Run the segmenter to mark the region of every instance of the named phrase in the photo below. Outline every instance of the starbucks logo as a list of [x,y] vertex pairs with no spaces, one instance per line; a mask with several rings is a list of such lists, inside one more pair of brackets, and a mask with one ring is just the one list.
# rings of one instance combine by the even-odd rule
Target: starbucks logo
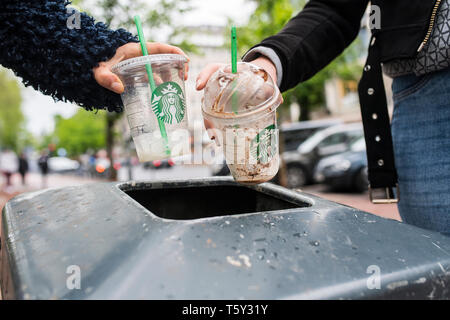
[[185,115],[185,102],[184,95],[182,90],[178,84],[174,82],[165,82],[159,86],[153,91],[152,95],[151,106],[153,110],[157,117],[165,123],[169,124],[173,124],[180,123],[183,119]]
[[269,162],[274,155],[278,152],[278,140],[276,132],[276,125],[270,125],[262,130],[252,141],[250,147],[250,151],[253,158],[257,159],[257,161],[264,164]]

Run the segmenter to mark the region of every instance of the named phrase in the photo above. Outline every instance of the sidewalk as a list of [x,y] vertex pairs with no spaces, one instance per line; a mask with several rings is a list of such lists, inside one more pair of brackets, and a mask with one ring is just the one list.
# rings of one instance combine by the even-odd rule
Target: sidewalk
[[[19,194],[26,192],[30,192],[39,190],[43,189],[42,180],[41,175],[36,173],[29,173],[26,178],[27,185],[22,187],[20,175],[18,174],[13,175],[12,180],[12,187],[6,188],[5,190],[3,176],[0,180],[0,211],[8,200],[14,197]],[[77,176],[65,175],[53,174],[47,175],[47,181],[46,188],[56,188],[70,186],[80,185],[88,183],[94,183],[99,181],[92,179]]]
[[[42,189],[42,179],[40,174],[35,173],[31,173],[27,175],[27,185],[22,187],[20,175],[16,173],[12,178],[12,186],[6,190],[4,189],[5,182],[3,176],[0,177],[0,234],[1,232],[1,213],[4,206],[8,200],[22,193],[36,191]],[[98,182],[97,180],[80,177],[76,176],[64,175],[50,174],[47,178],[47,188],[53,188],[69,186],[80,185],[82,184]],[[1,293],[0,291],[0,300],[2,300]]]
[[[374,214],[389,219],[401,220],[397,208],[396,204],[386,205],[375,205],[370,202],[367,193],[359,194],[335,193],[327,191],[323,185],[315,185],[302,188],[303,191],[317,195],[326,199],[354,207]],[[184,167],[176,167],[169,169],[145,170],[139,167],[134,169],[133,176],[148,180],[174,178],[188,178],[206,176],[210,174],[209,170],[197,167],[188,169]],[[19,174],[13,176],[13,188],[7,193],[3,191],[1,187],[5,184],[2,178],[0,180],[0,210],[9,199],[21,193],[34,191],[42,189],[42,180],[40,174],[32,173],[27,176],[27,187],[22,187]],[[47,179],[47,188],[55,188],[99,182],[99,180],[91,179],[77,176],[50,174]],[[122,180],[127,179],[127,173],[124,169],[118,172]]]
[[326,186],[320,185],[314,185],[303,188],[303,191],[310,193],[328,200],[332,201],[356,208],[376,215],[384,218],[397,220],[401,222],[401,218],[398,211],[397,204],[374,204],[370,202],[368,192],[362,193],[342,193],[332,192],[328,190]]

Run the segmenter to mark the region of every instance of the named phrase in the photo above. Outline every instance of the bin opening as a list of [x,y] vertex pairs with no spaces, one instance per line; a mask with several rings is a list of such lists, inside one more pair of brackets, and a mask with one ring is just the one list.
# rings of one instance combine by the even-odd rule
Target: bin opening
[[311,206],[305,202],[294,203],[242,186],[200,186],[198,187],[187,187],[156,189],[141,189],[123,190],[126,194],[157,216],[161,218],[179,220],[185,220],[228,215],[232,215],[272,211]]

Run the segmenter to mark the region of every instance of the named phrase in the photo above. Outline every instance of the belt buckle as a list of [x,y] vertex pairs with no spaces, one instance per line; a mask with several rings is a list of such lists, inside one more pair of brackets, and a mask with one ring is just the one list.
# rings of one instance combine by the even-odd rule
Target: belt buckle
[[[396,184],[396,198],[393,191],[393,187],[380,188],[372,189],[370,185],[369,186],[369,191],[370,201],[374,204],[393,204],[398,203],[398,202],[400,198],[400,193],[398,184]],[[374,195],[374,190],[378,190],[376,189],[384,189],[384,197],[379,198],[375,198]]]

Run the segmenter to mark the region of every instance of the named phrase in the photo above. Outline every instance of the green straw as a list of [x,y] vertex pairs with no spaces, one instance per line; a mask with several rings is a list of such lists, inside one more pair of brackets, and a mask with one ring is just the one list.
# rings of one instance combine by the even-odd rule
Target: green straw
[[237,42],[236,31],[236,27],[233,26],[231,29],[231,48],[232,66],[232,73],[235,74],[237,73]]
[[[237,73],[237,44],[236,27],[232,25],[231,32],[231,59],[232,73],[235,74]],[[238,97],[236,93],[233,93],[232,98],[232,109],[235,114],[239,113],[238,112]],[[233,83],[233,91],[235,91],[236,87],[236,80],[234,80]]]
[[[147,56],[148,54],[145,37],[142,28],[140,17],[137,14],[134,19],[136,26],[140,43],[141,48],[143,56]],[[163,139],[165,144],[166,154],[170,156],[170,150],[168,146],[168,141],[167,132],[163,121],[157,117],[158,122],[161,135]],[[152,68],[150,63],[147,63],[145,66],[148,77],[151,90],[150,98],[152,94],[156,88],[156,85],[153,76]]]

